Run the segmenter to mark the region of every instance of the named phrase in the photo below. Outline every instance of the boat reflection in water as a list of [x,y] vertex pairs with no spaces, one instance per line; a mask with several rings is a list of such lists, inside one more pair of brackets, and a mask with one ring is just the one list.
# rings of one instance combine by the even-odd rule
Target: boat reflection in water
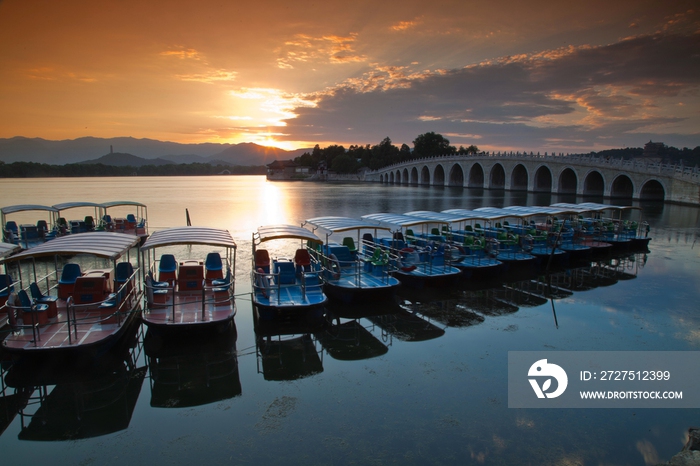
[[295,318],[272,320],[259,319],[260,314],[257,309],[253,309],[256,338],[257,372],[263,374],[264,380],[277,381],[284,381],[295,380],[312,376],[323,372],[322,353],[318,346],[315,334],[326,326],[325,313],[317,312],[303,314]]
[[363,325],[365,318],[390,314],[396,310],[393,300],[386,300],[357,304],[344,303],[333,301],[327,305],[329,325],[321,332],[317,333],[318,339],[326,353],[334,359],[344,361],[354,361],[368,359],[384,355],[388,352],[388,347],[391,343],[389,335],[382,335],[381,340],[376,337],[369,329],[373,328],[374,324]]
[[[403,287],[396,293],[401,306],[412,314],[448,327],[466,327],[483,323],[486,318],[515,313],[521,308],[541,306],[551,302],[555,325],[558,326],[554,301],[570,297],[575,293],[615,284],[619,281],[634,279],[646,262],[647,256],[646,252],[641,252],[589,262],[587,265],[547,274],[538,275],[515,281],[477,283],[466,281],[459,287],[454,288],[448,293],[414,289]],[[376,317],[369,320],[379,322]]]
[[198,406],[236,397],[242,394],[236,348],[237,334],[235,323],[223,332],[201,337],[187,342],[169,342],[157,333],[147,332],[144,341],[144,346],[149,368],[151,385],[151,407],[174,408]]
[[88,361],[84,360],[73,366],[64,364],[53,365],[50,360],[34,361],[15,365],[8,370],[3,387],[3,404],[9,414],[9,407],[14,403],[21,421],[21,430],[18,436],[19,440],[48,441],[75,440],[96,437],[124,430],[128,427],[147,371],[146,367],[137,365],[142,349],[139,343],[141,339],[137,332],[140,327],[134,327],[120,345],[114,347],[98,358]]

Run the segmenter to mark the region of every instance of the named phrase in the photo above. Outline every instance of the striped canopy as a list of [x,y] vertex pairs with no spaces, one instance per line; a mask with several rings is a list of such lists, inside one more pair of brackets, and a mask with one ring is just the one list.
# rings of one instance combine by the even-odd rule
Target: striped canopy
[[140,237],[110,232],[87,232],[78,234],[60,237],[14,255],[3,259],[6,262],[35,257],[87,254],[115,260],[139,243]]
[[147,250],[163,246],[182,245],[186,244],[218,246],[236,249],[236,244],[228,230],[205,227],[189,226],[183,227],[175,227],[157,231],[148,238],[141,248],[143,250]]

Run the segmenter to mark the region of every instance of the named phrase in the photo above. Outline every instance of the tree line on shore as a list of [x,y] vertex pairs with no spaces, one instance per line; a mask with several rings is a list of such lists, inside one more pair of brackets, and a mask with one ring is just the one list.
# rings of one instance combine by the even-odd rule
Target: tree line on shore
[[236,175],[266,175],[266,166],[232,166],[219,164],[215,165],[204,163],[175,164],[132,166],[116,166],[101,164],[79,164],[54,165],[31,162],[22,162],[4,163],[0,160],[0,177],[9,178],[56,177],[98,177],[121,176],[198,176],[227,174]]
[[[476,154],[480,152],[479,148],[475,145],[457,148],[450,145],[449,140],[437,133],[429,132],[418,136],[413,142],[414,146],[413,150],[407,145],[403,143],[400,147],[394,146],[389,136],[376,145],[351,145],[347,150],[341,145],[331,145],[325,148],[321,148],[317,144],[312,151],[294,159],[297,164],[315,170],[322,166],[337,173],[354,173],[364,167],[374,170],[393,164],[426,157],[471,154]],[[688,166],[700,165],[700,146],[693,149],[686,148],[680,149],[663,145],[655,155],[665,163],[674,164],[683,163]],[[589,153],[596,156],[629,159],[643,156],[644,148],[633,148],[613,149]]]
[[[374,145],[350,145],[347,149],[341,145],[332,145],[322,148],[317,144],[312,150],[294,159],[297,164],[315,170],[323,167],[337,173],[356,173],[360,168],[378,169],[394,164],[424,157],[475,154],[481,153],[476,145],[455,147],[450,145],[450,141],[440,134],[429,132],[418,136],[413,141],[413,150],[406,143],[399,146],[394,145],[389,137]],[[54,165],[31,162],[21,162],[5,163],[0,160],[0,178],[55,177],[153,176],[192,176],[229,174],[234,175],[266,175],[266,166],[232,166],[220,164],[197,163],[132,166],[118,166],[80,163],[61,165]],[[664,163],[677,164],[682,163],[690,167],[700,165],[700,147],[680,149],[663,145],[656,154]],[[642,157],[644,148],[632,148],[612,149],[589,153],[596,156],[628,159]]]
[[418,158],[442,155],[467,154],[474,154],[479,153],[478,147],[474,145],[456,148],[450,145],[449,140],[437,133],[431,132],[419,135],[413,142],[413,151],[406,143],[397,148],[388,136],[377,145],[350,145],[348,149],[341,145],[332,145],[322,149],[317,144],[313,150],[302,155],[293,160],[298,164],[316,170],[322,165],[337,173],[355,173],[359,168],[366,167],[373,170],[393,164]]

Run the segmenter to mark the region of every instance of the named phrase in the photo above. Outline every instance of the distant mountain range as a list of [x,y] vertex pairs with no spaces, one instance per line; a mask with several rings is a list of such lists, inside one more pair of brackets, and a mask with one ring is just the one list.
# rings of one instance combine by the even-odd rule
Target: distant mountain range
[[22,161],[59,165],[71,163],[102,163],[106,165],[121,166],[126,165],[139,166],[147,164],[160,165],[170,163],[203,163],[254,166],[266,165],[275,160],[286,160],[295,158],[312,149],[303,149],[288,151],[279,148],[262,146],[252,143],[228,144],[205,143],[199,144],[184,144],[146,139],[137,139],[129,137],[111,138],[98,138],[88,137],[71,140],[54,141],[37,138],[15,137],[11,138],[0,138],[0,161],[7,163]]

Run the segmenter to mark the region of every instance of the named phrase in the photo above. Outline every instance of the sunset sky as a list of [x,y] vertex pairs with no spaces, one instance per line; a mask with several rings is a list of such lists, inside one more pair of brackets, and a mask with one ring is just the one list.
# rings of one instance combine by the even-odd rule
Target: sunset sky
[[376,144],[388,136],[396,145],[412,143],[416,136],[431,130],[446,136],[454,146],[476,144],[481,150],[518,150],[580,152],[620,147],[640,147],[650,139],[678,147],[700,146],[700,9],[696,1],[623,0],[351,1],[114,0],[110,1],[0,0],[0,138],[20,136],[60,140],[86,136],[105,137],[130,136],[180,142],[252,142],[289,149],[334,144]]

